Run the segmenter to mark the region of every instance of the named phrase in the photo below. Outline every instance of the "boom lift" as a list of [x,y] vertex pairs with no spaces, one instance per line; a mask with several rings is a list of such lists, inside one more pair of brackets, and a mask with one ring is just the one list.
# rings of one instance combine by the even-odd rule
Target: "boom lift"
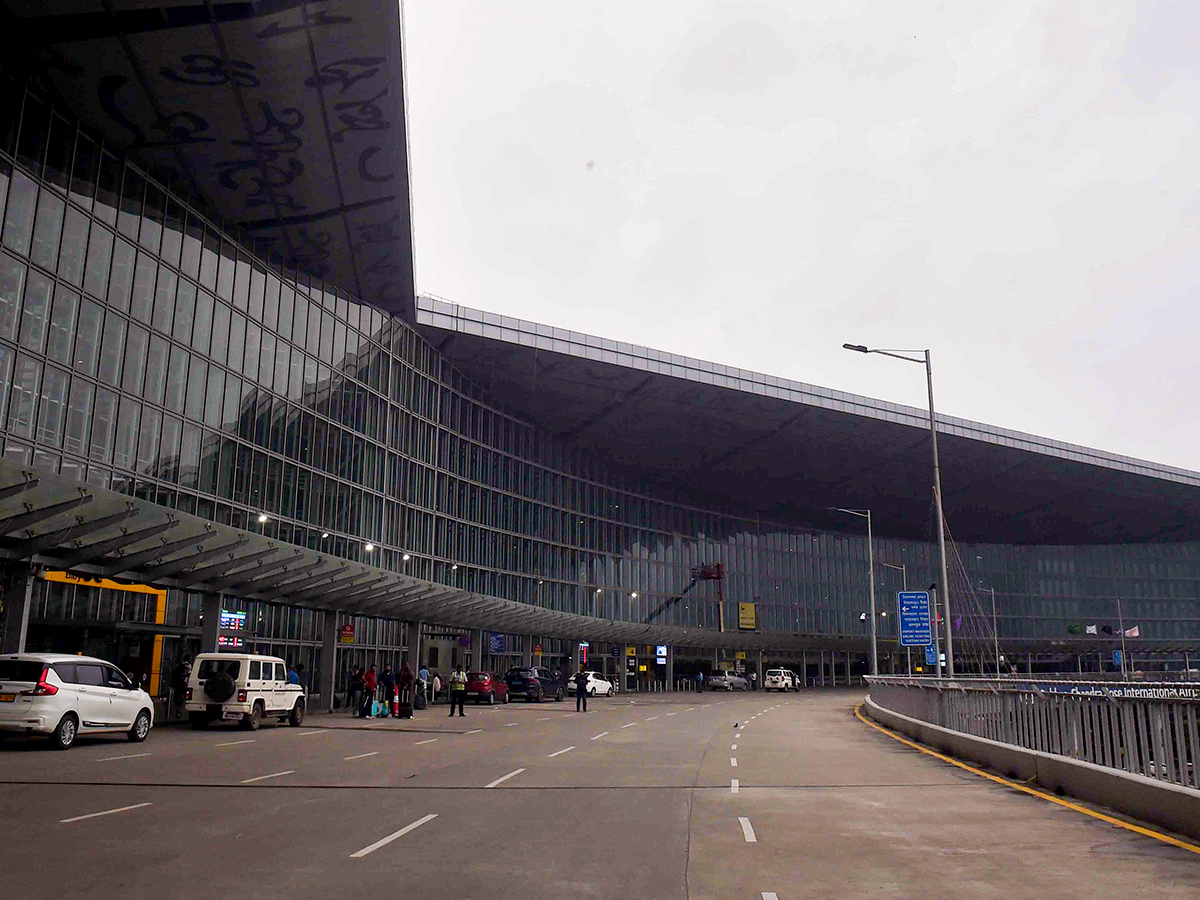
[[720,631],[724,632],[723,598],[722,583],[725,576],[725,572],[723,564],[718,563],[699,566],[691,569],[691,581],[679,595],[666,599],[649,613],[643,621],[646,624],[650,624],[664,612],[684,598],[696,585],[703,581],[716,581],[718,596],[718,623]]

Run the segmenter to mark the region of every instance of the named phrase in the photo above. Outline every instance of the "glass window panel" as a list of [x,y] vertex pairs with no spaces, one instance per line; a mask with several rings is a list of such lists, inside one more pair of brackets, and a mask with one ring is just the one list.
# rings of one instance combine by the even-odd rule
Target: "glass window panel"
[[64,215],[66,206],[65,201],[52,191],[41,191],[38,201],[30,255],[32,261],[52,271],[54,270],[57,259]]
[[29,255],[37,194],[37,184],[21,171],[15,169],[9,188],[8,202],[5,211],[2,243],[7,247],[22,255]]
[[150,324],[153,304],[155,279],[158,266],[153,257],[144,252],[138,252],[133,286],[130,305],[130,312],[131,316],[145,323]]
[[121,387],[126,391],[141,396],[144,381],[146,365],[146,358],[149,340],[149,332],[144,328],[131,324],[128,331],[125,349],[124,368]]
[[123,240],[116,240],[113,250],[108,296],[109,304],[123,311],[128,311],[133,284],[136,253],[134,246]]
[[160,258],[174,266],[179,266],[183,234],[183,222],[184,210],[177,202],[168,197],[165,216]]
[[78,287],[83,283],[84,266],[90,221],[86,215],[73,207],[69,207],[67,211],[59,256],[57,273],[59,277]]
[[60,284],[55,287],[52,312],[50,321],[47,354],[50,358],[67,366],[72,365],[72,346],[75,334],[75,325],[80,299],[79,294]]
[[165,196],[160,189],[153,184],[149,184],[146,191],[140,237],[139,241],[142,247],[151,253],[157,255],[160,248],[162,225],[165,209]]
[[117,216],[118,196],[122,170],[122,164],[113,154],[101,150],[101,154],[94,213],[97,218],[111,226],[115,224]]
[[202,420],[204,409],[204,397],[207,378],[208,363],[197,355],[193,355],[190,361],[185,409],[185,414],[188,418],[198,421]]
[[224,431],[231,433],[237,433],[240,417],[240,406],[242,385],[241,380],[229,374],[226,379],[221,426]]
[[183,273],[194,279],[198,279],[202,243],[204,230],[203,221],[193,212],[188,211],[182,245],[180,268]]
[[64,191],[67,189],[75,139],[75,127],[58,115],[51,115],[50,137],[46,154],[45,169],[42,177],[52,185]]
[[24,354],[18,354],[14,371],[12,392],[9,408],[8,431],[15,435],[28,438],[32,437],[35,409],[40,386],[43,366],[41,362]]
[[157,335],[151,335],[147,360],[144,396],[148,401],[162,406],[166,387],[170,345],[167,340]]
[[199,479],[199,489],[228,499],[232,498],[237,445],[232,440],[224,440],[212,433],[206,431],[203,436]]
[[199,273],[200,284],[210,290],[215,290],[220,246],[220,236],[211,228],[205,228],[203,237]]
[[159,463],[159,448],[162,413],[147,407],[142,410],[138,445],[136,469],[139,473],[147,475],[156,475]]
[[12,369],[14,362],[14,351],[4,345],[0,344],[0,422],[4,422],[6,418],[7,406],[11,384]]
[[89,240],[85,267],[83,289],[89,294],[104,301],[106,295],[106,289],[109,279],[110,263],[113,249],[114,235],[104,227],[92,227]]
[[112,461],[114,437],[119,397],[116,393],[99,388],[96,393],[91,443],[90,444],[90,459],[107,463]]
[[286,394],[288,385],[288,374],[291,349],[284,341],[280,340],[276,345],[275,356],[274,390],[280,394]]
[[259,369],[257,376],[258,382],[268,389],[273,388],[273,381],[275,357],[275,336],[264,331],[262,338],[259,361]]
[[185,422],[182,429],[182,437],[179,464],[179,482],[181,486],[193,488],[197,487],[198,481],[201,438],[201,430],[196,426]]
[[142,175],[130,166],[126,166],[125,169],[117,227],[119,232],[136,241],[142,214],[142,208],[145,190],[145,180]]
[[[186,343],[190,340],[191,319],[194,312],[194,289],[189,297],[185,289],[181,289],[178,304],[176,298],[176,290],[179,280],[175,272],[164,265],[159,265],[155,292],[153,324],[156,329],[168,334],[173,333],[173,321],[177,314],[186,314],[186,318],[180,325],[179,329],[183,334],[175,334],[176,338]],[[190,282],[183,282],[191,288]]]
[[262,335],[261,327],[252,321],[246,325],[245,353],[242,369],[244,375],[249,379],[257,380],[260,347]]
[[68,373],[53,366],[47,366],[44,373],[37,423],[36,440],[40,443],[57,447],[62,445],[66,409],[67,393],[70,380]]
[[[299,402],[303,399],[304,379],[304,356],[300,350],[291,347],[290,352],[289,374],[287,385],[287,397],[294,402]],[[285,347],[282,343],[281,350]]]
[[[6,162],[4,158],[0,156],[0,214],[3,214],[10,182],[12,175],[12,168],[10,164]],[[4,92],[0,89],[0,115],[3,111],[2,106],[4,102]],[[2,116],[0,116],[0,129],[4,127]],[[0,217],[0,230],[2,230],[2,225],[3,221]],[[0,138],[4,133],[0,131]]]
[[96,372],[100,343],[100,335],[104,314],[103,308],[91,301],[84,299],[81,304],[74,358],[74,370],[94,377]]
[[66,422],[64,448],[69,452],[84,455],[88,449],[95,386],[83,379],[75,378],[71,386]]
[[309,308],[309,313],[307,327],[307,334],[305,342],[305,347],[308,352],[315,357],[319,355],[320,347],[320,331],[321,313],[318,307],[313,303]]
[[340,321],[336,321],[334,327],[334,332],[332,348],[332,366],[336,369],[343,369],[346,362],[347,336],[346,328]]
[[[214,309],[210,357],[214,361],[221,364],[227,363],[232,311],[225,304],[213,301]],[[202,292],[202,296],[210,296]]]
[[277,334],[286,339],[294,340],[292,333],[295,298],[294,290],[284,284],[280,290],[278,305],[278,319]]
[[266,277],[266,283],[264,301],[263,324],[267,330],[277,333],[286,339],[290,336],[290,318],[288,322],[286,328],[279,325],[281,312],[279,300],[280,294],[280,282],[274,274],[267,272]]
[[122,397],[120,400],[113,454],[113,464],[119,468],[132,469],[135,465],[141,413],[141,404],[128,397]]
[[25,286],[27,266],[8,254],[0,254],[0,337],[12,340],[16,337],[21,301]]
[[[265,279],[265,273],[256,266],[251,266],[250,271],[249,298],[248,314],[251,318],[264,323],[267,328],[273,328],[271,324],[264,321]],[[239,261],[239,267],[243,264]]]
[[328,312],[322,310],[321,317],[322,323],[320,349],[319,357],[327,364],[331,364],[334,356],[334,317]]
[[304,349],[306,340],[308,313],[308,300],[301,295],[295,294],[293,289],[289,287],[284,290],[286,294],[294,296],[294,302],[291,339],[293,344]]
[[46,145],[50,115],[48,107],[43,101],[26,92],[17,147],[17,160],[34,172],[40,174]]
[[[193,332],[191,342],[192,348],[203,355],[208,355],[213,327],[213,310],[214,298],[205,292],[201,291],[196,295]],[[181,282],[181,292],[185,283]]]
[[242,371],[245,346],[246,320],[241,314],[234,312],[231,316],[228,350],[228,368],[238,372]]
[[159,478],[175,483],[179,477],[180,453],[180,444],[182,429],[182,422],[178,419],[168,416],[163,419],[161,444],[159,454]]
[[[234,280],[236,265],[235,257],[236,249],[229,241],[224,241],[218,260],[217,281],[215,287],[216,293],[220,298],[230,301],[234,299]],[[234,302],[235,308],[246,309],[245,296],[243,295],[240,303]]]
[[119,382],[122,353],[125,343],[126,320],[121,317],[110,312],[106,317],[104,328],[104,334],[100,347],[100,359],[98,377],[102,381],[115,387]]
[[82,133],[77,133],[70,189],[70,198],[84,208],[90,210],[96,187],[96,177],[99,160],[99,149],[94,141]]
[[31,269],[26,286],[24,301],[21,310],[20,341],[22,345],[38,354],[42,354],[46,339],[46,329],[54,281],[39,271]]
[[189,353],[174,345],[171,350],[164,404],[167,408],[177,413],[183,413],[187,379]]
[[220,426],[224,406],[225,372],[216,366],[212,366],[209,371],[204,411],[204,423],[215,428]]

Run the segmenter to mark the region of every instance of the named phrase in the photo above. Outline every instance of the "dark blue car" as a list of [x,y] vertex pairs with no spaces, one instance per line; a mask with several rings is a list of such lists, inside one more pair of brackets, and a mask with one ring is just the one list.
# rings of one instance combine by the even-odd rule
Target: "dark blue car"
[[564,683],[558,674],[543,667],[533,666],[531,667],[512,667],[505,673],[504,680],[508,686],[510,699],[522,697],[528,702],[539,702],[546,697],[552,697],[556,701],[561,701],[565,693]]

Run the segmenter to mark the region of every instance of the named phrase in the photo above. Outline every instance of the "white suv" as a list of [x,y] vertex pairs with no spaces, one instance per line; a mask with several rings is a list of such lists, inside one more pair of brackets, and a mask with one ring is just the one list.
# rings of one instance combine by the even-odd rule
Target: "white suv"
[[0,655],[0,736],[11,733],[51,735],[54,748],[65,750],[73,746],[77,736],[104,733],[125,733],[130,741],[140,742],[145,740],[153,724],[153,703],[149,695],[134,684],[115,666],[100,659],[73,655],[38,653]]
[[786,691],[791,690],[794,686],[794,677],[790,670],[776,668],[766,671],[764,678],[763,686],[765,691],[778,690]]
[[248,730],[257,730],[263,717],[276,717],[297,727],[302,723],[305,712],[304,692],[300,685],[288,683],[286,667],[283,659],[255,654],[221,653],[198,654],[192,669],[185,697],[185,707],[192,727],[203,728],[213,721],[237,720]]

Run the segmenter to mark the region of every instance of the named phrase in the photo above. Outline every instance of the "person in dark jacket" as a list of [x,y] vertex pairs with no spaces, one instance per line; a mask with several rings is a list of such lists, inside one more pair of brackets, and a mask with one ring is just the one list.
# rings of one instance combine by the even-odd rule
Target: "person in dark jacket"
[[388,707],[389,711],[395,694],[397,689],[397,680],[390,664],[387,664],[380,679],[382,696],[381,701]]
[[587,712],[587,690],[588,676],[581,662],[579,670],[573,677],[575,689],[577,711]]
[[360,710],[360,717],[371,717],[372,703],[376,698],[377,680],[376,671],[376,667],[373,663],[364,675],[363,679],[364,685],[363,698]]
[[396,678],[396,686],[399,693],[399,699],[401,704],[412,704],[413,700],[412,692],[415,681],[415,677],[406,658],[405,658]]
[[354,666],[351,672],[348,685],[346,705],[352,716],[359,712],[364,685],[363,680],[363,674],[360,667]]

